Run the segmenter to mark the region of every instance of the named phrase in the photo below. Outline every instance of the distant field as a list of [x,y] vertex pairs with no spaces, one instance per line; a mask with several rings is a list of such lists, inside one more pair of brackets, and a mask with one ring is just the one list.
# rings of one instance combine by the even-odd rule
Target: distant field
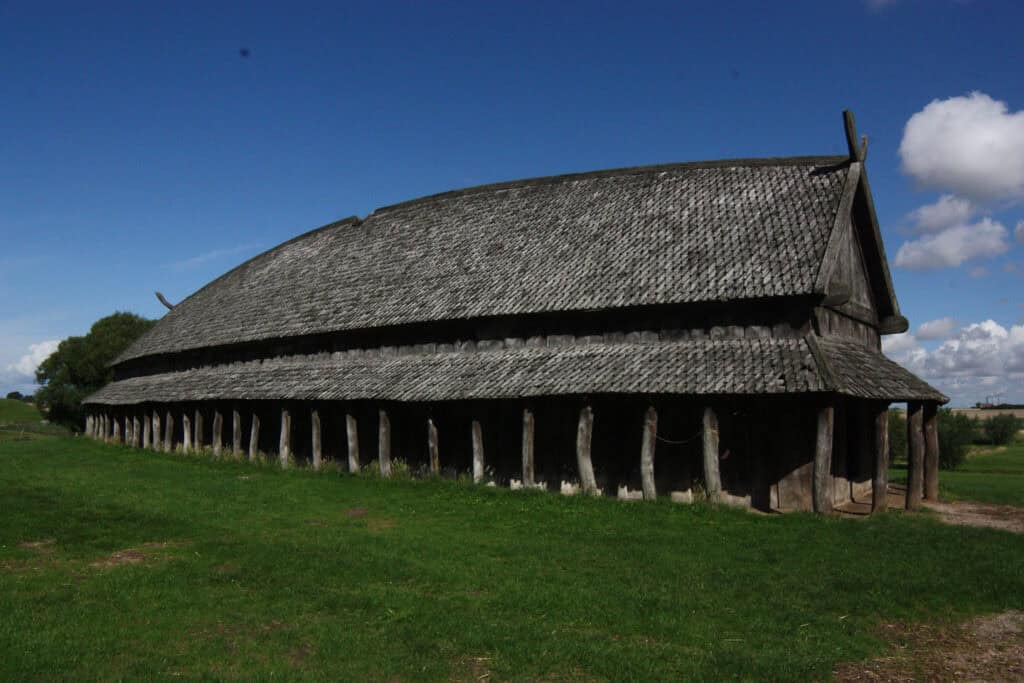
[[981,446],[972,447],[970,456],[958,470],[940,472],[940,495],[955,499],[965,499],[991,503],[1024,506],[1024,443],[1019,441],[1006,447],[996,448]]
[[970,417],[982,420],[987,420],[998,415],[1005,414],[1010,414],[1016,417],[1024,419],[1024,409],[988,409],[966,408],[952,408],[953,412],[966,415]]
[[857,520],[800,514],[770,515],[667,502],[635,503],[493,489],[442,481],[394,481],[150,453],[74,438],[0,444],[0,680],[223,679],[410,680],[823,680],[838,662],[861,660],[887,652],[899,638],[893,623],[949,624],[973,614],[1024,609],[1024,542],[1006,531],[946,526],[927,515],[892,513]]
[[0,399],[0,425],[6,425],[24,423],[38,423],[42,418],[37,408],[32,404],[17,400],[11,399]]

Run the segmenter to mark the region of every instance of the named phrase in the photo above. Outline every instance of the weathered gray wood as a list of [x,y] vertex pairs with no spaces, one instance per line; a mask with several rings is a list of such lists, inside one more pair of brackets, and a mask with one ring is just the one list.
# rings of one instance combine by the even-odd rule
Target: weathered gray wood
[[150,449],[152,446],[152,420],[150,415],[143,413],[142,424],[142,440],[141,447],[144,449]]
[[113,419],[112,441],[119,444],[121,441],[121,431],[120,416],[115,415]]
[[440,473],[438,433],[435,423],[430,417],[427,421],[428,441],[428,449],[430,464],[430,470],[432,474],[436,475]]
[[312,466],[314,470],[320,470],[322,466],[322,454],[321,435],[322,437],[321,423],[318,410],[314,409],[311,412],[311,436],[312,458]]
[[888,404],[879,407],[874,418],[874,473],[872,481],[872,512],[881,512],[888,509],[888,473],[890,453],[888,429]]
[[183,439],[182,440],[182,453],[187,454],[192,450],[192,430],[191,419],[187,411],[183,413],[182,420]]
[[163,433],[161,427],[161,417],[158,410],[154,410],[152,414],[153,434],[153,442],[152,446],[155,451],[160,451],[164,442],[163,439]]
[[164,452],[171,453],[173,452],[174,427],[174,419],[173,414],[168,410],[165,416],[164,431]]
[[350,414],[346,414],[346,430],[348,453],[348,468],[350,473],[357,473],[360,469],[359,454],[358,431],[357,421],[354,416]]
[[708,499],[714,503],[721,499],[721,479],[719,465],[719,425],[716,411],[710,406],[705,406],[702,423],[703,433],[703,459],[705,487]]
[[279,461],[282,468],[288,468],[291,454],[291,445],[290,441],[291,429],[291,418],[289,410],[285,408],[281,410],[280,432],[279,443]]
[[378,462],[380,475],[385,478],[390,477],[391,473],[391,436],[390,421],[387,413],[383,410],[379,410],[378,451]]
[[200,451],[204,445],[204,417],[201,408],[196,408],[194,415],[193,429],[194,433],[194,447],[196,451]]
[[132,425],[133,441],[132,446],[138,448],[141,444],[141,421],[137,414],[132,416]]
[[654,470],[655,446],[657,431],[657,412],[652,405],[645,413],[641,455],[641,471],[643,495],[645,500],[655,500],[657,496],[655,483]]
[[133,446],[134,435],[133,430],[133,423],[130,415],[126,413],[124,416],[124,442],[126,446]]
[[473,479],[474,483],[479,483],[483,481],[484,477],[484,448],[481,425],[479,421],[473,419],[471,428],[472,434],[472,457],[473,455],[472,469]]
[[222,455],[223,441],[223,416],[220,410],[215,410],[212,426],[212,449],[214,457],[218,458]]
[[907,486],[905,508],[909,510],[920,510],[923,493],[923,476],[924,454],[925,449],[923,429],[923,408],[920,402],[911,402],[907,404],[908,458],[908,465]]
[[93,422],[91,414],[87,414],[85,418],[85,424],[84,435],[88,438],[92,438],[92,426]]
[[833,485],[831,469],[835,413],[834,406],[830,403],[819,408],[817,418],[817,434],[813,470],[813,501],[814,511],[820,513],[830,513],[833,509]]
[[923,416],[923,425],[925,446],[924,459],[924,498],[933,501],[938,501],[939,467],[939,451],[937,417],[938,404],[929,402],[924,405]]
[[232,451],[233,457],[237,459],[241,458],[242,452],[242,426],[240,412],[236,407],[232,412]]
[[593,424],[593,409],[588,405],[580,409],[578,421],[576,451],[578,469],[581,482],[581,490],[586,494],[594,495],[598,491],[591,456]]
[[258,455],[259,451],[260,418],[256,413],[252,413],[252,417],[249,441],[248,454],[249,461],[255,461]]
[[527,408],[523,410],[522,455],[522,478],[524,487],[531,487],[535,485],[535,454],[534,450],[535,436],[535,425],[533,412]]

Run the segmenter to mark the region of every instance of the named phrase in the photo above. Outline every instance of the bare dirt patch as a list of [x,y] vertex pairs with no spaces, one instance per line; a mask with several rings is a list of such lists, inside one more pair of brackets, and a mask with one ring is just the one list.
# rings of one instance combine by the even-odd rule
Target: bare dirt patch
[[492,674],[489,668],[491,657],[477,656],[464,656],[457,659],[453,662],[453,669],[449,679],[451,681],[486,681],[490,680]]
[[363,507],[354,507],[356,508],[351,508],[345,511],[345,515],[350,518],[359,518],[364,517],[368,514],[368,510]]
[[941,520],[950,524],[1001,529],[1024,534],[1024,508],[967,501],[958,501],[950,503],[925,501],[923,506],[937,513]]
[[377,533],[391,529],[396,526],[396,522],[393,520],[385,518],[371,518],[367,520],[366,525],[367,529],[372,532]]
[[836,682],[871,681],[897,682],[925,680],[932,681],[1024,681],[1024,612],[1008,611],[998,614],[976,618],[957,626],[920,624],[888,624],[883,627],[883,637],[892,643],[891,653],[868,662],[841,664],[834,672]]
[[34,551],[43,554],[52,554],[55,549],[56,540],[51,538],[49,539],[43,539],[35,541],[25,541],[18,544],[19,547],[25,549]]
[[136,547],[116,551],[105,557],[90,563],[89,567],[95,569],[106,570],[115,568],[119,566],[141,564],[154,558],[163,550],[179,544],[168,542],[149,542]]

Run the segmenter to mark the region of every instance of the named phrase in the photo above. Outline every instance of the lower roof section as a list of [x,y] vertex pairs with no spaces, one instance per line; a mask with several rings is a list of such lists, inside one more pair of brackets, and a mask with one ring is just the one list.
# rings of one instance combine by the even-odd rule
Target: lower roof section
[[[85,400],[87,404],[121,405],[216,400],[350,400],[439,401],[469,399],[505,399],[552,395],[623,394],[746,395],[838,392],[860,397],[894,400],[921,399],[945,401],[945,397],[882,355],[857,344],[820,344],[816,350],[806,339],[755,338],[631,342],[435,352],[406,355],[377,355],[364,352],[295,356],[210,366],[125,379],[109,384]],[[851,355],[850,361],[836,356]]]

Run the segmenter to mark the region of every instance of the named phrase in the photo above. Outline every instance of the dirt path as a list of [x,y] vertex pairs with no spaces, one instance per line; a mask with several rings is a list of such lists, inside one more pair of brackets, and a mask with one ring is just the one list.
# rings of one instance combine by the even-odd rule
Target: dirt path
[[977,618],[958,626],[947,626],[888,624],[883,627],[883,637],[893,644],[889,654],[868,662],[839,665],[834,672],[836,682],[871,681],[897,682],[912,681],[1024,681],[1024,612],[1009,611]]
[[923,506],[937,513],[942,521],[951,524],[1002,529],[1018,533],[1024,533],[1024,508],[1011,506],[980,503],[971,501],[941,502],[931,502],[925,501]]

